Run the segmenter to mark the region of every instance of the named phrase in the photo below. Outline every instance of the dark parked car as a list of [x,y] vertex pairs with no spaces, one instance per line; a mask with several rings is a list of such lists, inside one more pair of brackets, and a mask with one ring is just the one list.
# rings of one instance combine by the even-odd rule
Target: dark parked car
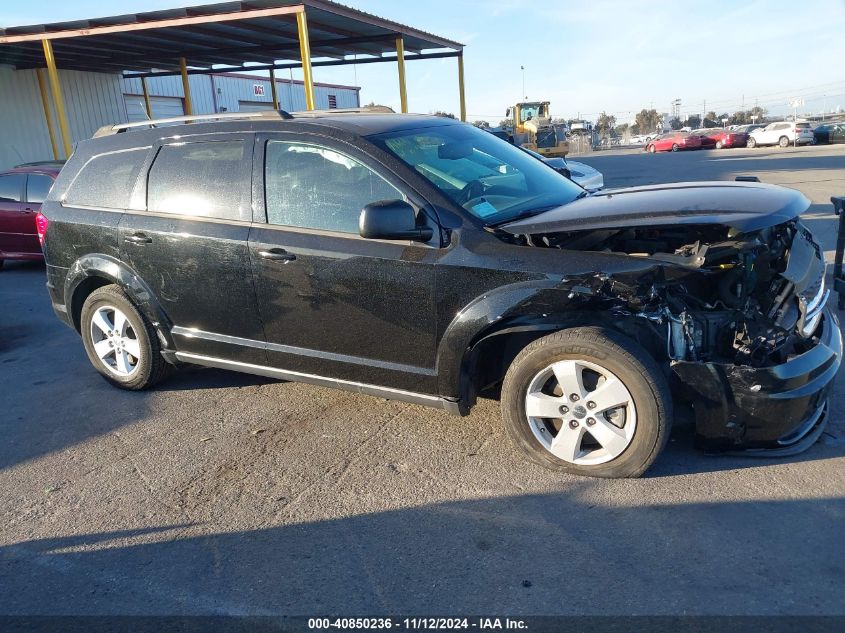
[[745,125],[738,126],[733,130],[736,132],[744,133],[749,136],[753,131],[765,128],[766,126],[762,124],[747,124]]
[[282,114],[147,129],[143,123],[101,131],[96,139],[80,142],[44,204],[42,225],[49,291],[57,315],[80,334],[91,363],[110,383],[129,389],[149,388],[179,364],[190,363],[330,386],[466,413],[480,395],[500,398],[505,426],[514,443],[540,464],[563,471],[607,477],[639,476],[654,462],[669,437],[674,406],[694,405],[698,441],[707,449],[768,449],[777,454],[804,449],[818,438],[826,423],[828,390],[840,365],[842,346],[838,322],[827,306],[822,252],[798,218],[810,202],[794,190],[754,183],[690,183],[647,186],[590,194],[527,152],[470,125],[435,116],[319,113],[293,117]]
[[814,140],[816,144],[822,144],[845,143],[845,124],[837,123],[828,123],[817,126],[813,131]]
[[43,256],[39,242],[36,221],[37,214],[61,167],[58,163],[36,164],[20,166],[12,170],[0,173],[0,268],[5,260],[42,260]]

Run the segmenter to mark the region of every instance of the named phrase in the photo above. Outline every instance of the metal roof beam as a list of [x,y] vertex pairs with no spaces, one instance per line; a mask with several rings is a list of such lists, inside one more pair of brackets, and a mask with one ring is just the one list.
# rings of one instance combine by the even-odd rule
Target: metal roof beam
[[[192,64],[225,63],[221,60],[234,56],[238,57],[237,61],[262,61],[267,62],[268,54],[279,53],[281,58],[283,53],[292,53],[291,59],[298,59],[300,51],[298,41],[289,44],[271,45],[266,46],[256,45],[241,47],[193,50],[189,48],[182,48],[175,52],[176,56],[184,57]],[[327,56],[335,56],[334,51],[351,50],[358,44],[365,42],[381,41],[393,42],[393,36],[381,36],[377,38],[368,37],[338,38],[327,40],[311,40],[311,53],[313,58],[321,56],[321,47],[325,46],[329,51]],[[141,55],[116,55],[115,59],[126,64],[135,64],[141,61],[145,61],[169,58],[164,55],[159,56],[153,50]],[[172,56],[174,52],[168,51],[166,56]]]
[[[208,74],[232,72],[255,71],[274,69],[293,69],[302,67],[300,62],[286,63],[263,64],[252,66],[234,66],[227,68],[189,70],[187,74]],[[396,63],[398,58],[394,55],[387,57],[374,57],[358,59],[349,59],[326,61],[313,61],[311,65],[315,67],[320,66],[324,67],[374,63]],[[420,60],[459,57],[462,52],[452,50],[447,52],[424,53],[405,57],[406,62]],[[178,72],[160,71],[149,71],[151,72],[128,73],[123,76],[127,77],[149,77],[178,75]]]
[[304,5],[294,5],[250,10],[234,13],[210,14],[165,19],[106,26],[100,26],[39,33],[12,35],[0,35],[0,44],[42,40],[49,40],[85,36],[153,30],[168,27],[174,27],[221,22],[244,20],[255,18],[294,14],[304,11]]
[[[317,9],[354,20],[365,22],[370,25],[380,27],[395,33],[430,41],[437,46],[454,50],[461,50],[464,46],[459,43],[428,33],[370,14],[364,14],[366,19],[362,19],[361,11],[327,0],[302,0],[304,5],[309,8]],[[309,14],[309,25],[313,19]]]

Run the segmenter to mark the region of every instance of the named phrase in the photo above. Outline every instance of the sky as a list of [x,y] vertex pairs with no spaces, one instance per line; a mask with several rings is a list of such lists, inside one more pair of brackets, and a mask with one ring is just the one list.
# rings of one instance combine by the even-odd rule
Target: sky
[[[653,107],[660,112],[671,112],[670,102],[680,98],[682,115],[714,110],[718,114],[761,105],[773,115],[791,113],[790,102],[796,98],[805,100],[799,111],[816,113],[845,107],[845,0],[711,0],[707,2],[659,0],[344,0],[344,4],[463,43],[468,119],[498,123],[508,107],[522,98],[551,101],[552,116],[593,120],[603,111],[616,116],[618,123],[629,122],[640,109]],[[60,21],[201,4],[176,0],[0,0],[0,26]],[[417,60],[405,65],[410,112],[459,111],[456,59]],[[374,102],[400,109],[396,64],[387,63],[314,69],[315,81],[360,85],[362,104]]]

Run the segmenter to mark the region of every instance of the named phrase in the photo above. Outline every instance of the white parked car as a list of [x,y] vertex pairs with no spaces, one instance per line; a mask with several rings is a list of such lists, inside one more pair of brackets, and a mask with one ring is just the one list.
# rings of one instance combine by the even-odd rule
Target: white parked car
[[591,192],[598,191],[604,187],[603,174],[597,170],[590,166],[576,161],[566,160],[566,164],[569,170],[571,179],[583,188]]
[[631,136],[629,140],[629,144],[634,145],[645,145],[653,139],[660,135],[658,132],[654,132],[646,134],[640,134]]
[[521,148],[526,152],[538,159],[544,162],[589,192],[594,192],[604,188],[603,174],[597,170],[583,163],[572,161],[562,157],[547,158],[534,151],[525,148]]
[[782,121],[770,123],[765,127],[751,132],[746,145],[751,148],[758,146],[771,145],[778,145],[782,147],[797,144],[810,144],[814,142],[814,137],[810,124],[806,122],[797,122]]

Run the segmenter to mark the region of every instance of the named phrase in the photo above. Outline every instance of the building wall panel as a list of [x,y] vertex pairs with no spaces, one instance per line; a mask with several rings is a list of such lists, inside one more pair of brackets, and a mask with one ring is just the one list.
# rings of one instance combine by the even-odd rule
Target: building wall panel
[[[53,158],[47,127],[44,116],[35,71],[0,66],[0,170],[19,163]],[[141,80],[110,74],[60,70],[59,75],[72,141],[90,138],[103,125],[128,121],[125,95],[142,95]],[[238,112],[240,101],[273,103],[269,78],[257,76],[193,75],[189,79],[195,113]],[[317,85],[315,89],[316,106],[320,109],[328,109],[328,95],[335,94],[338,109],[359,106],[359,91],[352,87]],[[277,77],[277,89],[281,108],[290,111],[305,110],[304,88],[302,82]],[[183,97],[181,78],[177,76],[148,78],[150,96]],[[60,156],[63,157],[58,121],[50,93],[49,100]],[[257,84],[264,87],[264,95],[256,95],[253,87]]]
[[[0,67],[0,168],[7,168],[17,163],[53,159],[48,131],[41,102],[35,70],[16,70]],[[91,137],[96,130],[104,124],[126,121],[126,111],[118,75],[61,70],[59,76],[72,142]],[[63,154],[59,128],[51,93],[49,101],[61,158]]]

